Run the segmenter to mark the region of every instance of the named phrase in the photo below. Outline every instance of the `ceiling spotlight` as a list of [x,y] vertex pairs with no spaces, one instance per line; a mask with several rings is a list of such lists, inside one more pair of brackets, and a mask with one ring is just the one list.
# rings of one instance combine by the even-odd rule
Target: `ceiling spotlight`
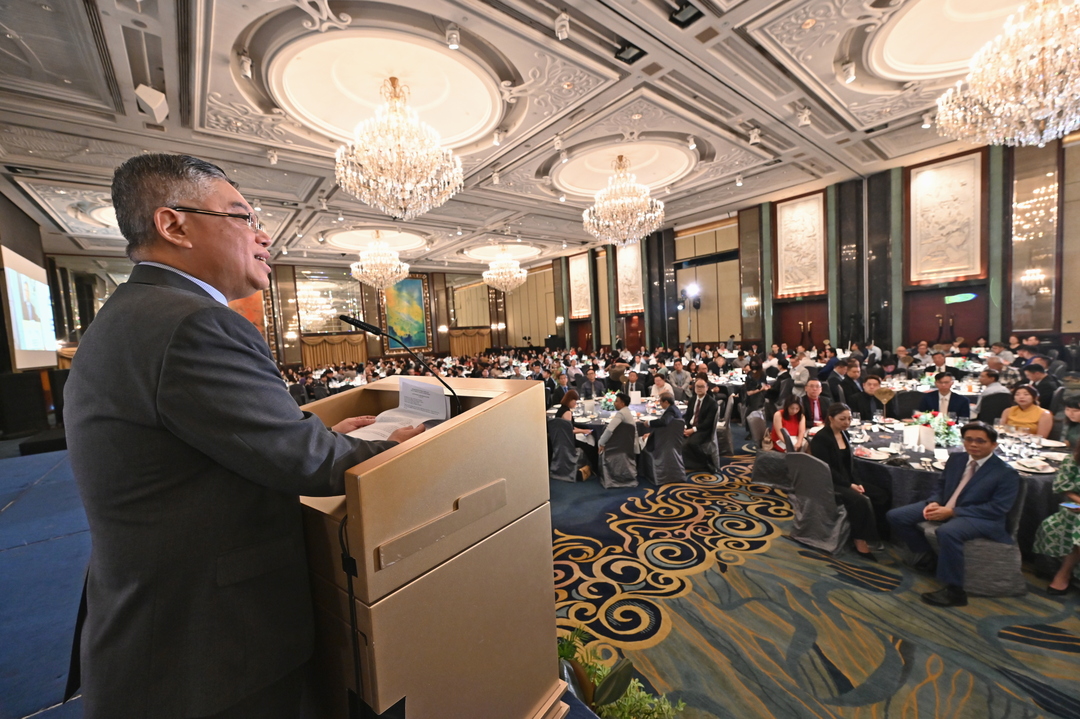
[[569,159],[567,151],[564,150],[560,152],[560,160],[562,164],[563,164],[567,163]]
[[328,209],[327,204],[327,200],[324,198],[319,198],[318,202],[321,210],[325,211]]
[[922,117],[922,123],[921,125],[922,129],[928,129],[932,127],[933,121],[933,112],[926,112]]
[[567,248],[567,244],[564,240],[562,243],[562,249],[566,249]]
[[258,212],[262,210],[260,201],[256,198],[253,202],[253,211]]
[[804,127],[811,125],[811,108],[799,108],[796,113],[798,120],[798,127]]
[[446,43],[449,49],[456,50],[460,48],[460,32],[458,26],[455,24],[451,24],[447,26],[445,37]]
[[558,198],[559,202],[563,202],[563,204],[566,200],[566,198],[565,194],[560,194]]
[[751,128],[749,131],[749,146],[757,145],[761,143],[761,130],[758,128]]
[[563,142],[561,136],[555,136],[553,143],[554,149],[557,151],[562,151],[563,147]]
[[697,147],[695,139],[693,135],[690,135],[687,137],[688,149],[693,150]]
[[623,43],[615,53],[615,58],[629,65],[634,63],[647,54],[644,50],[628,42],[624,41]]
[[503,131],[499,130],[495,130],[493,136],[493,140],[492,142],[493,146],[497,146],[501,145],[501,142],[504,136]]
[[343,222],[345,218],[344,219],[343,214],[339,213],[337,220],[339,222]]
[[843,74],[845,84],[850,84],[856,80],[856,73],[855,64],[849,61],[843,64],[841,69]]
[[500,175],[498,171],[493,171],[491,177],[491,181],[493,185],[500,185]]
[[564,41],[568,39],[570,34],[570,18],[568,14],[564,12],[556,16],[554,27],[556,38],[560,41]]
[[320,234],[317,238],[317,242],[321,244],[321,243],[325,243],[326,239],[324,235]]
[[681,28],[685,28],[703,17],[703,13],[697,8],[690,4],[683,2],[669,16],[669,21]]
[[521,238],[520,235],[517,235],[516,237],[516,241],[520,243],[521,242]]
[[665,189],[665,194],[670,194],[671,192],[671,188],[670,186],[666,186]]
[[273,149],[269,149],[267,152],[267,159],[270,165],[276,165],[278,162],[278,155],[277,150]]
[[241,76],[247,79],[253,79],[252,67],[253,63],[251,57],[246,52],[241,51],[238,55]]
[[304,236],[302,232],[298,229],[295,234],[295,235],[298,239],[303,237]]
[[456,231],[456,235],[459,236],[460,236],[463,234],[462,230],[460,226],[458,226]]
[[739,173],[738,175],[736,175],[735,184],[738,188],[743,186],[743,176]]
[[288,250],[287,248],[283,248],[281,252],[281,255],[288,255]]

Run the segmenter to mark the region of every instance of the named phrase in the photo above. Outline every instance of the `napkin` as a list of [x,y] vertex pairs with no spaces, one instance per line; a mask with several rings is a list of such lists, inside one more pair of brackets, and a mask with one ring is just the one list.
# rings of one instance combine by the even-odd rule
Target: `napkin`
[[1050,460],[1055,461],[1064,461],[1069,455],[1068,453],[1060,452],[1043,452],[1043,457]]

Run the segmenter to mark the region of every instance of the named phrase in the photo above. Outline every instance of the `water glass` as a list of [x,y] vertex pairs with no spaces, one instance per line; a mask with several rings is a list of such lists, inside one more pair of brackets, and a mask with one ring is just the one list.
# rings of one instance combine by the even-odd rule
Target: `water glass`
[[879,424],[883,423],[885,419],[885,413],[879,410],[874,412],[873,417],[873,421]]
[[861,422],[861,417],[859,413],[853,412],[851,413],[852,421],[852,425],[857,425]]

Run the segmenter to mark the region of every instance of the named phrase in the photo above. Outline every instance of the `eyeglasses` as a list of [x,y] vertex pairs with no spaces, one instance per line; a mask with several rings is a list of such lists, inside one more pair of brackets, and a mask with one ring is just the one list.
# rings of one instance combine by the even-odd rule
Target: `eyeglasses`
[[176,211],[215,216],[235,218],[244,220],[252,230],[257,232],[262,230],[264,227],[259,218],[255,213],[229,213],[177,206],[168,208]]
[[965,443],[974,444],[989,444],[990,440],[984,438],[978,437],[964,437],[963,440]]

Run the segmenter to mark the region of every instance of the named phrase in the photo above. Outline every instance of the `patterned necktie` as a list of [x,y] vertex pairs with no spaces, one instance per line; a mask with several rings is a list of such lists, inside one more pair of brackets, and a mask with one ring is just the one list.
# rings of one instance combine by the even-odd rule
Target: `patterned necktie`
[[959,484],[945,506],[950,509],[954,508],[961,493],[974,475],[978,467],[978,462],[972,459],[967,466]]

